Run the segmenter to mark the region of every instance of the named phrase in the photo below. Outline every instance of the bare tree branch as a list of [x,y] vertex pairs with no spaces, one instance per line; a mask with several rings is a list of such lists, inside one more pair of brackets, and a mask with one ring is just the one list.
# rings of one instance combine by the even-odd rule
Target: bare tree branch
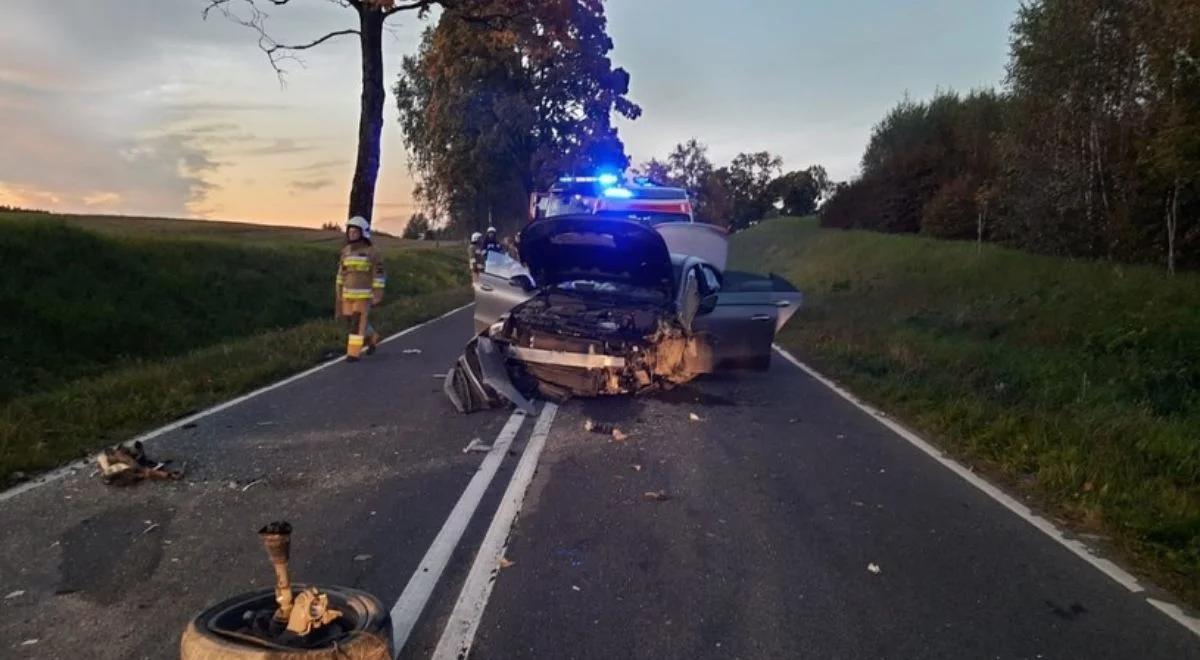
[[[311,48],[335,37],[360,34],[359,30],[350,28],[331,32],[309,42],[298,44],[287,44],[278,42],[266,29],[266,21],[270,16],[257,6],[255,0],[242,0],[248,15],[242,15],[234,11],[231,7],[233,0],[209,0],[202,12],[203,18],[207,19],[210,12],[215,9],[232,22],[254,30],[258,35],[258,46],[266,55],[281,84],[285,84],[287,72],[282,63],[289,61],[305,66],[303,61],[292,52]],[[288,4],[291,0],[265,0],[276,7]],[[343,0],[330,0],[336,4],[347,6]]]

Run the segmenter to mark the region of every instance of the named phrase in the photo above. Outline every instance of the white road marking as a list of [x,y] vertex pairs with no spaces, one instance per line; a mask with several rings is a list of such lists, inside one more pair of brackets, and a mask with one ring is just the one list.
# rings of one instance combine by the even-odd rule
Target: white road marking
[[526,417],[524,411],[516,410],[512,414],[494,442],[491,449],[468,484],[390,612],[393,626],[392,638],[394,651],[398,654],[405,644],[427,603],[448,562]]
[[[145,443],[203,418],[225,410],[263,394],[279,388],[340,363],[346,359],[342,356],[246,394],[140,435],[127,441],[126,445],[139,441]],[[0,503],[39,487],[59,480],[88,467],[91,459],[80,459],[13,487],[0,493]],[[435,318],[407,328],[384,339],[381,343],[386,343],[453,315],[473,305],[469,303]]]
[[[773,348],[783,357],[804,372],[874,418],[881,424],[1005,507],[1122,586],[1134,593],[1145,595],[1146,590],[1135,577],[1111,561],[1101,557],[1085,544],[1077,540],[1069,538],[1052,522],[1034,513],[1031,509],[946,455],[930,443],[891,419],[883,412],[860,400],[854,395],[795,357],[776,344]],[[1147,597],[1148,602],[1194,633],[1200,636],[1200,619],[1188,616],[1179,607]]]
[[468,656],[479,624],[484,612],[505,552],[514,523],[521,510],[526,493],[533,477],[558,407],[552,403],[546,403],[540,414],[536,425],[477,554],[446,627],[432,656],[432,660],[454,660]]

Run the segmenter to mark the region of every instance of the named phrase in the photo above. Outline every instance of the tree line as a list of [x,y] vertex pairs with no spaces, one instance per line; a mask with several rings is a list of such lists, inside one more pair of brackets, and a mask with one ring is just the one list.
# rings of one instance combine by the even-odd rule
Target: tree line
[[875,127],[862,159],[860,178],[838,186],[821,212],[823,226],[925,234],[942,238],[993,241],[1044,253],[1162,264],[1169,270],[1200,267],[1200,31],[1200,4],[1192,0],[1031,0],[1022,5],[1012,26],[1010,60],[1002,91],[940,92],[928,101],[901,100]]
[[737,154],[728,165],[716,167],[709,158],[706,146],[694,138],[678,145],[663,159],[653,158],[637,168],[637,173],[658,184],[682,187],[688,190],[693,202],[694,213],[698,221],[724,226],[734,231],[745,228],[758,221],[780,214],[798,216],[809,215],[815,212],[823,198],[834,189],[824,167],[817,165],[784,173],[782,158],[766,151]]

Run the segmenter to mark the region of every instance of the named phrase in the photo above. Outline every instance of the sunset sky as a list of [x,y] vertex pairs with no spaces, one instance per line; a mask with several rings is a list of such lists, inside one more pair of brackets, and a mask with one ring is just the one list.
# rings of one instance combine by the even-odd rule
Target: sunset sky
[[[358,45],[352,36],[304,53],[304,65],[290,64],[286,87],[280,85],[251,32],[216,15],[200,20],[205,0],[60,0],[10,4],[0,29],[0,203],[63,211],[195,217],[311,226],[344,219],[357,127]],[[768,150],[782,155],[788,168],[823,163],[835,179],[852,178],[872,125],[905,93],[924,98],[940,87],[963,90],[1000,83],[1007,57],[1008,28],[1019,0],[846,0],[838,3],[803,0],[609,0],[608,7],[615,62],[632,73],[632,99],[644,107],[642,119],[618,124],[635,163],[666,152],[674,144],[694,136],[711,146],[710,156],[721,164],[740,151]],[[376,216],[380,227],[398,232],[415,207],[394,105],[389,97]],[[282,41],[303,41],[354,24],[354,13],[325,0],[294,0],[289,6],[272,10],[272,29]],[[389,87],[398,71],[400,57],[413,51],[423,22],[404,14],[392,18],[385,59]]]

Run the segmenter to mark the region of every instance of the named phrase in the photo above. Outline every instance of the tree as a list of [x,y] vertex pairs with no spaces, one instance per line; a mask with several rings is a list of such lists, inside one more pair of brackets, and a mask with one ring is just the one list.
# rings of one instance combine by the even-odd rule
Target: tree
[[[462,234],[490,223],[514,228],[525,216],[529,192],[545,187],[562,174],[590,172],[601,165],[621,170],[629,163],[611,120],[614,112],[634,120],[641,109],[626,98],[630,76],[623,70],[612,66],[603,4],[598,0],[471,0],[444,11],[436,26],[426,32],[418,55],[405,59],[395,91],[411,167],[420,179],[422,200],[427,205],[445,209],[455,233]],[[462,19],[485,12],[503,13],[513,18],[500,24]]]
[[406,239],[420,240],[426,238],[426,236],[432,229],[432,225],[425,213],[417,212],[411,216],[403,232],[402,237]]
[[331,31],[310,41],[291,44],[278,41],[268,31],[268,14],[259,3],[281,8],[292,0],[205,0],[207,4],[202,13],[205,20],[214,8],[227,18],[255,31],[259,39],[259,44],[282,83],[285,75],[284,62],[297,60],[297,53],[320,45],[335,38],[354,35],[358,37],[360,48],[362,86],[356,164],[349,197],[348,217],[358,215],[370,222],[373,216],[374,197],[380,162],[380,141],[383,122],[383,107],[384,101],[382,39],[384,26],[388,18],[400,12],[415,11],[423,17],[432,6],[457,3],[434,0],[412,0],[408,2],[392,0],[327,0],[334,4],[355,11],[358,27]]
[[735,230],[742,229],[764,218],[773,208],[774,200],[771,195],[771,184],[782,171],[782,158],[763,151],[754,153],[741,153],[736,156],[722,177],[728,190],[731,202],[730,229]]
[[803,170],[789,172],[774,180],[770,186],[770,196],[781,203],[783,215],[796,216],[807,216],[816,212],[819,202],[833,190],[826,171],[821,165],[815,165]]

